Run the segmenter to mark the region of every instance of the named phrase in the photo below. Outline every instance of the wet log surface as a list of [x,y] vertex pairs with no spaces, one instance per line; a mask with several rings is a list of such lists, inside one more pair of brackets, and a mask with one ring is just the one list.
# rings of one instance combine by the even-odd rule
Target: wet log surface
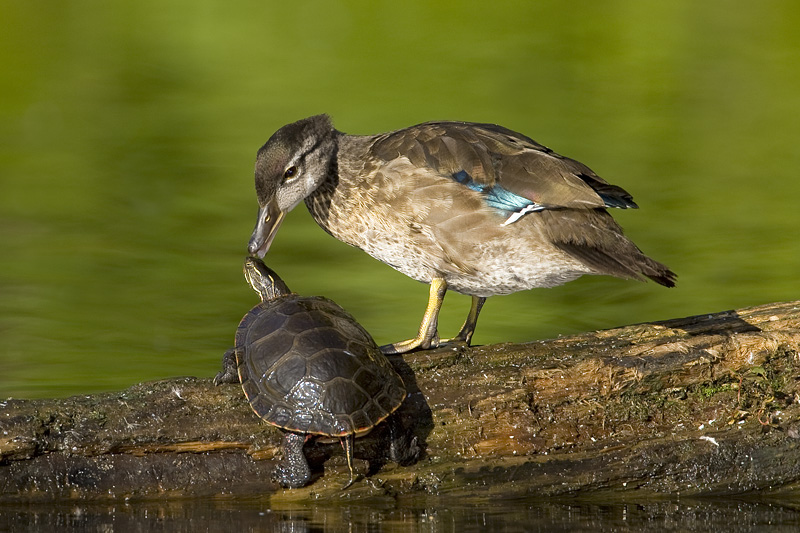
[[80,498],[111,499],[246,495],[285,501],[431,497],[484,498],[490,497],[563,496],[638,498],[759,493],[800,496],[800,300],[668,321],[635,325],[539,342],[472,347],[456,346],[391,358],[411,393],[401,409],[402,424],[416,435],[424,451],[416,465],[398,466],[385,460],[387,431],[383,426],[357,441],[356,456],[361,479],[346,491],[340,489],[349,476],[339,444],[308,442],[305,449],[316,478],[304,489],[283,490],[270,481],[270,472],[279,453],[280,432],[264,423],[251,411],[238,385],[213,386],[210,378],[178,378],[139,384],[121,392],[43,400],[7,400],[0,402],[0,502]]

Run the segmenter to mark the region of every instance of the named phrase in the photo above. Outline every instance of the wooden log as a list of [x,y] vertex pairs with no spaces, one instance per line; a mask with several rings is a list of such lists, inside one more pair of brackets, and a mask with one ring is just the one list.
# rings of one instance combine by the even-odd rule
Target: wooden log
[[800,494],[800,300],[654,323],[641,324],[539,342],[472,347],[454,346],[389,358],[406,381],[410,396],[399,411],[404,426],[416,435],[424,451],[417,464],[402,467],[386,461],[387,429],[381,426],[356,443],[356,458],[363,480],[342,492],[348,473],[339,444],[309,442],[305,449],[317,477],[306,489],[282,490],[269,480],[279,450],[280,432],[261,421],[248,407],[240,387],[233,385],[213,386],[210,378],[177,378],[135,385],[125,391],[60,399],[0,401],[0,501],[88,498],[102,499],[243,494],[266,495],[276,500],[402,498],[431,494],[457,498],[539,495],[646,497],[680,494],[686,496],[736,494],[752,491]]

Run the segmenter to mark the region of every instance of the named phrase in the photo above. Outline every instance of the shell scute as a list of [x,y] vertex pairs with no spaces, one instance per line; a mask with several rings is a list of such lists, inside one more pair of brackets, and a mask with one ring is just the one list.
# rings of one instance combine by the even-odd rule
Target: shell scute
[[266,421],[287,430],[331,436],[341,436],[365,431],[377,424],[399,407],[406,395],[404,383],[368,333],[341,307],[326,298],[307,298],[291,295],[256,305],[241,321],[236,337],[237,364],[243,389],[254,411]]
[[343,350],[324,349],[318,352],[312,357],[308,358],[308,371],[318,379],[324,382],[328,382],[338,378],[351,379],[355,374],[361,370],[362,366],[361,362],[354,356]]
[[322,406],[325,411],[332,413],[351,414],[361,409],[371,401],[370,396],[362,389],[358,387],[354,387],[352,381],[346,378],[335,378],[326,384],[325,396],[322,399]]

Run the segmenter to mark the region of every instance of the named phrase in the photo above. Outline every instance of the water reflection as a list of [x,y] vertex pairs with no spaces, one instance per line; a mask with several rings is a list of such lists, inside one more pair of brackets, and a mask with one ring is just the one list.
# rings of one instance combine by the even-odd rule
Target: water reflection
[[733,533],[755,531],[795,532],[800,525],[798,506],[730,500],[668,501],[605,504],[599,503],[516,501],[477,502],[470,505],[439,500],[408,506],[379,502],[372,505],[343,506],[325,505],[303,508],[271,508],[266,500],[237,501],[212,500],[204,501],[133,502],[108,506],[79,504],[50,506],[20,506],[8,505],[0,507],[0,531],[90,531],[123,533],[146,531],[233,531],[248,532],[265,531],[302,533],[347,531],[450,532],[524,532],[539,531],[558,532],[639,531],[646,530],[700,532],[719,530]]

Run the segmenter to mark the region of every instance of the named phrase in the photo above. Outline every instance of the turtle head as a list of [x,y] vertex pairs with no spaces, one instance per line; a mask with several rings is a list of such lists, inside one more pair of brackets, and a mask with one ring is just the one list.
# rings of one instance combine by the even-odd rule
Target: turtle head
[[263,301],[270,301],[291,294],[289,288],[277,274],[263,263],[259,258],[249,257],[245,261],[243,269],[245,278],[249,284],[259,295]]
[[318,115],[284,126],[274,133],[258,151],[255,166],[255,185],[259,207],[258,218],[248,245],[249,254],[262,258],[267,252],[285,215],[316,190],[331,173],[332,161],[336,151],[336,133],[328,115]]

